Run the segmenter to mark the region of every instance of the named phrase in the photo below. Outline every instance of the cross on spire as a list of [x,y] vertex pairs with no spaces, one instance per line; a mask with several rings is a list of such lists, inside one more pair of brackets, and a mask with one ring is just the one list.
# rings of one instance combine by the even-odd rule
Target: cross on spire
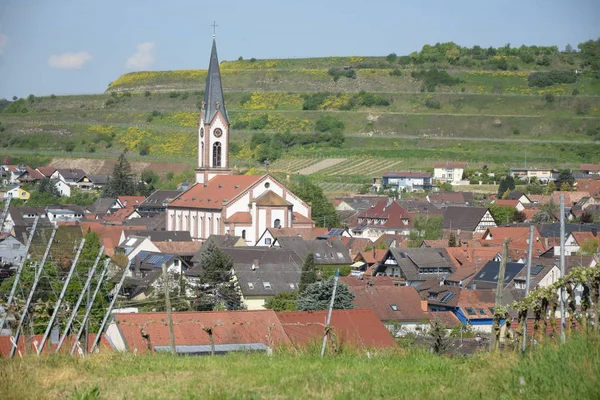
[[213,28],[213,37],[217,36],[216,35],[216,27],[218,27],[218,24],[217,26],[216,21],[213,21],[213,24],[211,25]]

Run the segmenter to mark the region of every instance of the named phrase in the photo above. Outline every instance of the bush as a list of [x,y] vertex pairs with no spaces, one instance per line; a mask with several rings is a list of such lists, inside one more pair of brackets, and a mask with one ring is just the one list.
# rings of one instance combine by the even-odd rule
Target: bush
[[430,92],[433,92],[438,85],[453,86],[463,82],[459,78],[455,78],[448,74],[447,71],[440,69],[434,68],[428,70],[422,69],[418,71],[414,71],[411,73],[411,77],[418,80],[423,82],[425,89]]
[[74,151],[75,147],[75,143],[71,141],[67,142],[66,142],[64,146],[64,150],[67,152],[71,152]]
[[581,100],[577,102],[576,107],[576,111],[577,115],[586,115],[589,111],[590,110],[590,106],[586,101],[582,100]]
[[252,130],[260,130],[265,129],[268,123],[268,114],[261,114],[263,115],[256,116],[251,119],[248,123],[247,127]]
[[386,60],[390,63],[394,63],[396,61],[397,57],[398,56],[394,53],[391,53],[386,56]]
[[334,82],[338,81],[340,77],[345,77],[351,79],[355,79],[356,77],[356,73],[354,69],[347,69],[331,68],[328,70],[328,74],[333,77]]
[[140,143],[139,148],[139,155],[144,156],[150,154],[150,148],[148,144],[146,143]]
[[147,90],[148,91],[145,91],[144,95],[145,97],[149,97],[151,96],[151,92]]
[[393,76],[402,76],[402,74],[401,70],[397,69],[392,69],[394,70],[390,71],[390,75]]
[[555,97],[552,93],[548,93],[544,96],[546,103],[553,103],[555,101]]
[[576,96],[579,95],[580,92],[579,92],[578,88],[574,88],[572,92],[572,96]]
[[543,72],[535,72],[529,75],[528,80],[528,85],[531,87],[546,87],[551,86],[554,84],[564,84],[575,83],[577,80],[577,73],[570,71],[555,71]]
[[434,109],[441,109],[441,104],[439,101],[432,99],[428,99],[425,101],[425,105],[427,108]]
[[520,134],[520,130],[518,129],[514,129],[513,132],[514,135],[518,135]]
[[180,93],[178,92],[170,92],[169,95],[170,98],[176,98],[180,96]]
[[50,99],[56,99],[57,96],[53,94],[51,94],[50,97]]
[[256,58],[252,57],[250,60],[250,62],[255,62],[256,60]]
[[315,129],[318,132],[343,132],[345,126],[343,122],[329,115],[325,115],[327,116],[322,117],[316,122]]
[[331,94],[327,92],[318,92],[316,93],[303,95],[304,102],[303,103],[303,110],[318,110],[325,101]]

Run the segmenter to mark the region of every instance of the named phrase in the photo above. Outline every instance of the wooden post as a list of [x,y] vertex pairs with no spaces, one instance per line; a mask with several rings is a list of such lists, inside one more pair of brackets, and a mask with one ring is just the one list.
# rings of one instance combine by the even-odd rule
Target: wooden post
[[170,300],[169,285],[168,273],[166,264],[162,264],[163,279],[164,283],[165,305],[166,309],[168,326],[170,342],[171,354],[176,356],[176,351],[174,334],[173,325],[171,304]]
[[490,351],[494,351],[499,349],[499,336],[496,332],[500,330],[499,322],[499,318],[496,317],[498,308],[501,304],[503,290],[504,284],[504,280],[508,256],[508,246],[510,239],[506,238],[503,245],[503,254],[499,269],[497,281],[497,285],[495,293],[495,307],[494,309],[495,313],[493,321],[492,334],[490,342]]

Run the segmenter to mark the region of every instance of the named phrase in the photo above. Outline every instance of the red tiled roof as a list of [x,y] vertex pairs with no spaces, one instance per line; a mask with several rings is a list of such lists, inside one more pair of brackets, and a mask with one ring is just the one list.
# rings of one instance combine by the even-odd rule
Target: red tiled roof
[[582,171],[600,171],[600,164],[581,164],[579,169]]
[[[369,223],[367,225],[380,226],[393,229],[407,228],[413,226],[412,219],[413,215],[403,208],[398,202],[394,201],[388,204],[388,200],[383,200],[378,202],[368,210],[362,212],[357,215],[357,218],[374,219],[382,219],[385,221],[381,224],[375,223]],[[409,220],[406,225],[403,220]]]
[[[31,353],[26,345],[25,339],[23,335],[20,336],[17,350],[21,352],[21,355],[30,354],[37,354],[33,342],[41,343],[43,335],[39,334],[31,337]],[[0,357],[8,358],[10,355],[12,344],[10,340],[10,336],[0,336]],[[70,352],[76,335],[69,335],[64,342],[61,348],[61,354]],[[50,339],[48,339],[44,347],[43,354],[55,353],[58,344],[50,344]],[[104,334],[99,343],[99,349],[110,349],[110,345]],[[90,351],[94,340],[96,338],[96,334],[90,333],[88,347],[88,352]],[[18,358],[18,352],[16,354]]]
[[126,208],[122,208],[118,209],[113,213],[109,215],[105,215],[100,218],[103,220],[114,222],[117,221],[121,221],[121,222],[125,220],[132,214],[137,211],[132,207],[124,207]]
[[360,255],[364,261],[368,264],[370,265],[381,261],[381,260],[386,253],[388,249],[373,249],[375,250],[366,251],[362,251],[357,254],[355,258],[355,260],[359,258]]
[[84,235],[91,231],[97,233],[100,237],[105,249],[105,253],[109,256],[114,255],[114,248],[119,244],[121,233],[125,230],[132,231],[148,229],[146,226],[132,226],[110,225],[105,225],[97,221],[82,221],[80,224],[82,232]]
[[[338,343],[347,344],[363,347],[386,348],[393,348],[397,346],[396,341],[378,318],[374,311],[369,309],[352,309],[350,310],[333,310],[331,321],[332,332],[336,335]],[[323,337],[325,323],[328,310],[308,312],[282,312],[277,314],[282,326],[292,343],[297,346],[304,346],[313,342],[320,343]]]
[[363,251],[367,248],[374,246],[373,242],[369,239],[365,238],[341,237],[342,242],[349,250],[351,254],[357,254]]
[[574,231],[571,233],[575,240],[578,245],[581,246],[585,241],[589,239],[596,240],[600,246],[600,236],[596,236],[591,232],[578,232]]
[[[209,334],[202,328],[212,327],[214,344],[239,344],[262,343],[268,346],[276,347],[280,345],[288,345],[290,342],[280,323],[278,318],[273,310],[257,310],[251,311],[195,312],[179,312],[173,313],[175,345],[210,345]],[[168,346],[170,342],[166,323],[167,319],[166,313],[139,313],[137,314],[115,314],[116,321],[129,351],[144,353],[155,346]],[[147,339],[142,336],[142,327],[145,335]]]
[[[491,245],[502,246],[506,238],[511,239],[510,246],[511,249],[528,250],[529,229],[528,227],[492,227],[487,230],[480,243]],[[541,237],[537,229],[534,229],[534,233],[533,254],[540,254],[547,250],[541,240],[535,240]]]
[[303,224],[306,223],[314,224],[314,222],[312,219],[308,218],[297,212],[293,212],[293,223]]
[[[470,319],[488,319],[493,317],[489,307],[495,307],[495,295],[493,291],[487,290],[469,290],[461,289],[459,295],[458,306],[464,310],[469,307],[473,308],[477,315],[470,315],[465,312],[465,315]],[[485,310],[485,314],[480,314],[479,309]]]
[[118,199],[124,207],[129,208],[131,208],[139,206],[146,198],[145,196],[119,196]]
[[586,179],[576,179],[576,188],[579,190],[584,190],[589,192],[590,196],[596,198],[600,197],[600,180]]
[[262,178],[262,176],[238,175],[217,175],[205,184],[197,183],[170,203],[169,207],[199,208],[206,209],[222,209],[224,204],[243,192]]
[[248,212],[237,212],[233,214],[230,217],[225,220],[225,223],[246,223],[250,224],[252,222],[252,218],[250,213]]
[[511,207],[516,208],[519,203],[519,200],[510,200],[503,199],[499,200],[494,201],[494,205],[500,206]]
[[48,166],[44,166],[46,167],[38,167],[37,169],[42,175],[46,177],[50,177],[56,170],[54,167]]
[[153,242],[154,245],[163,253],[175,254],[180,256],[193,255],[197,253],[202,245],[202,242],[196,241],[172,241],[170,242]]
[[385,321],[393,320],[402,321],[426,321],[429,317],[427,312],[422,309],[422,300],[415,288],[411,286],[402,286],[370,284],[365,284],[358,286],[348,286],[355,296],[354,303],[357,308],[372,309],[377,315],[380,320]]
[[436,317],[443,324],[448,328],[452,328],[461,324],[460,320],[456,316],[453,312],[449,311],[438,311],[436,312],[429,312],[429,318],[432,322]]

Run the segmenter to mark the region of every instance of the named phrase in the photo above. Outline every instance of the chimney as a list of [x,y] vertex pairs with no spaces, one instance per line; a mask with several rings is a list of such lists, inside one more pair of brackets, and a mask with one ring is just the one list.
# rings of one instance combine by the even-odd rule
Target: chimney
[[421,300],[421,309],[423,312],[427,312],[428,310],[428,302],[425,300]]

